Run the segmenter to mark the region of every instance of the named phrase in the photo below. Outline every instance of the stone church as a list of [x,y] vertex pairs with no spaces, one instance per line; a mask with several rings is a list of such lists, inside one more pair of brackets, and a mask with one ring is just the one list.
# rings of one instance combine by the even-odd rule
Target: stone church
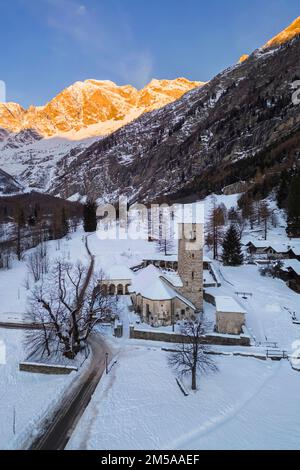
[[135,309],[140,315],[142,321],[156,327],[161,326],[167,326],[172,324],[179,320],[186,319],[194,319],[197,314],[203,311],[203,223],[178,223],[178,271],[158,268],[148,260],[148,266],[137,273],[133,278],[129,290]]

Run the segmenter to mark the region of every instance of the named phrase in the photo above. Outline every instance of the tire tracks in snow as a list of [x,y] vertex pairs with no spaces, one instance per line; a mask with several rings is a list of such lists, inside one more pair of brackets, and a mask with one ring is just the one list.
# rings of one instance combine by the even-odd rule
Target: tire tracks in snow
[[205,423],[194,429],[181,438],[179,438],[167,443],[161,450],[174,449],[184,449],[188,444],[200,439],[202,437],[212,433],[218,428],[225,426],[229,422],[231,421],[257,397],[262,391],[269,382],[272,381],[279,371],[281,367],[282,363],[278,362],[275,367],[274,362],[274,369],[263,381],[254,393],[249,396],[241,403],[236,406],[232,406],[227,413],[223,416],[218,416],[207,423]]

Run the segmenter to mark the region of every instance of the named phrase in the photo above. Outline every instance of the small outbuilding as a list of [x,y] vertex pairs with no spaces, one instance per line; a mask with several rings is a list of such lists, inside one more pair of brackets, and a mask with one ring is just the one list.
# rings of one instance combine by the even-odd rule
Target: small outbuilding
[[215,297],[216,307],[216,332],[222,334],[239,335],[243,333],[243,327],[246,323],[246,310],[242,307],[239,304],[236,300],[231,297],[218,296]]
[[289,252],[290,258],[291,259],[295,259],[299,261],[300,261],[300,246],[296,246],[298,247],[292,247]]
[[292,259],[288,260],[285,260],[281,262],[282,265],[280,269],[280,278],[286,282],[289,288],[290,288],[295,291],[295,292],[300,293],[300,262],[296,259]]
[[246,244],[248,254],[252,256],[257,256],[257,255],[265,257],[267,259],[286,259],[290,257],[290,247],[286,245],[277,243],[273,243],[269,244],[269,242],[265,241],[257,240],[253,240]]

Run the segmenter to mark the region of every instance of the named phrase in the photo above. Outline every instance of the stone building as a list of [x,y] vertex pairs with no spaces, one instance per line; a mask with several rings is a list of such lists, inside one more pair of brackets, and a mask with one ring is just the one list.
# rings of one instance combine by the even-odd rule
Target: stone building
[[132,293],[131,297],[136,311],[141,317],[142,322],[147,323],[153,326],[167,326],[172,324],[179,320],[195,318],[196,309],[192,302],[187,299],[178,292],[178,288],[183,286],[179,276],[175,272],[171,273],[165,273],[152,265],[150,265],[138,273],[129,289]]
[[[195,223],[185,222],[178,224],[178,272],[170,270],[168,271],[156,267],[161,265],[156,263],[148,264],[146,268],[140,270],[133,280],[132,284],[129,289],[132,294],[132,300],[136,311],[140,314],[143,321],[154,326],[165,326],[170,325],[179,320],[195,318],[197,314],[203,311],[203,223]],[[172,262],[176,262],[175,257]]]
[[231,297],[219,296],[215,297],[216,309],[216,332],[222,334],[239,335],[243,333],[243,327],[246,323],[246,311]]
[[178,264],[178,273],[184,286],[178,289],[180,293],[195,305],[198,312],[203,311],[203,236],[203,224],[197,223],[180,223],[178,227],[179,231]]
[[281,266],[279,272],[279,277],[286,282],[287,286],[291,289],[298,293],[300,293],[300,261],[296,259],[291,259],[289,260],[285,260],[281,261]]

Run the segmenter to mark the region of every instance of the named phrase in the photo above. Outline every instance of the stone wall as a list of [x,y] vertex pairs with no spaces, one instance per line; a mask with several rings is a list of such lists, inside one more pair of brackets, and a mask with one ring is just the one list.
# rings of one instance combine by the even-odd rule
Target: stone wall
[[[166,333],[158,331],[149,330],[142,330],[134,329],[132,326],[130,329],[130,338],[135,339],[164,342],[169,343],[178,343],[182,342],[183,336],[179,334]],[[229,346],[250,346],[250,337],[242,335],[234,337],[232,336],[228,336],[214,335],[212,334],[201,337],[201,343],[204,344],[220,345]]]
[[244,313],[224,312],[216,312],[216,330],[218,333],[225,334],[236,335],[240,335],[246,322]]
[[21,371],[34,373],[54,375],[66,375],[78,370],[77,367],[67,366],[52,365],[33,363],[27,362],[23,362],[19,364],[19,370]]

